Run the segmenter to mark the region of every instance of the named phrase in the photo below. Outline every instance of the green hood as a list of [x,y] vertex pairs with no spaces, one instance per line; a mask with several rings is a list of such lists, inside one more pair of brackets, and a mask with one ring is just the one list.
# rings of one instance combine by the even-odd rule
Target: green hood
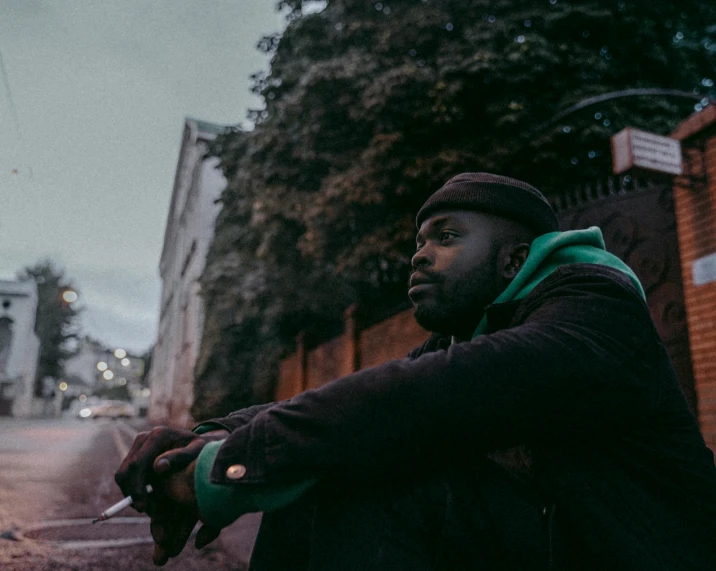
[[[529,254],[523,267],[505,290],[493,303],[497,304],[522,299],[527,295],[546,277],[560,266],[577,263],[597,264],[611,267],[622,272],[630,278],[641,295],[645,300],[645,293],[637,277],[628,265],[606,250],[601,230],[597,227],[591,227],[587,229],[563,232],[553,232],[541,235],[532,242]],[[486,319],[484,316],[474,333],[473,338],[488,332]]]

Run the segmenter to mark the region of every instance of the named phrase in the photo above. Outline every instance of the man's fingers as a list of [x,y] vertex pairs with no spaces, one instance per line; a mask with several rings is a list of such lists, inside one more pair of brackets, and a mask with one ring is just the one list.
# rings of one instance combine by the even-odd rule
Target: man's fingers
[[172,537],[164,544],[166,548],[167,552],[170,557],[175,557],[180,554],[189,539],[194,528],[197,522],[196,518],[190,518],[183,516],[185,517],[178,517],[178,520],[172,532]]
[[115,474],[115,481],[120,488],[124,492],[127,484],[130,464],[137,455],[137,451],[141,448],[145,441],[149,437],[149,432],[142,432],[137,435],[128,453],[124,459],[118,470]]
[[158,456],[154,462],[154,469],[159,475],[171,471],[178,471],[183,469],[196,459],[206,443],[201,439],[197,439],[185,446],[168,451]]
[[161,545],[155,544],[152,556],[152,559],[155,565],[160,566],[164,565],[169,561],[169,557],[166,551]]
[[140,433],[137,437],[115,476],[116,481],[125,495],[131,495],[135,500],[142,500],[146,498],[145,485],[152,482],[154,474],[154,461],[161,454],[175,448],[182,448],[199,436],[189,431],[180,429],[174,429],[167,427],[156,427],[148,432]]
[[214,527],[210,525],[203,525],[198,531],[195,540],[195,546],[197,549],[201,549],[219,537],[221,529]]
[[124,494],[132,496],[134,500],[144,500],[146,496],[145,488],[147,481],[148,463],[151,463],[156,454],[152,454],[152,448],[156,446],[157,442],[157,428],[151,431],[138,434],[131,447],[115,475],[115,480]]
[[156,544],[164,545],[167,537],[167,532],[164,524],[156,519],[153,519],[150,524],[150,531],[153,538]]
[[197,522],[197,517],[180,509],[174,508],[169,508],[162,511],[153,518],[150,525],[150,530],[155,543],[162,549],[154,551],[159,561],[163,557],[170,558],[179,555],[186,544]]

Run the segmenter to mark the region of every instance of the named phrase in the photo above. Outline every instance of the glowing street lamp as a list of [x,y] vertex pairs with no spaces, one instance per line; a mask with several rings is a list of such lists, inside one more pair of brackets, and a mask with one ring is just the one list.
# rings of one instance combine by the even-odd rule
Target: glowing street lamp
[[65,289],[62,294],[62,298],[66,303],[70,304],[76,302],[78,298],[78,294],[74,291],[70,289]]
[[102,361],[101,361],[97,363],[97,369],[101,372],[103,372],[107,370],[108,369],[108,365],[106,362]]
[[110,380],[113,379],[114,375],[112,371],[110,370],[105,370],[103,374],[103,378],[106,380]]
[[129,359],[125,357],[121,361],[121,365],[125,367],[128,367],[130,364],[130,359]]
[[114,352],[114,356],[119,359],[124,359],[127,355],[126,351],[122,349],[116,349]]
[[68,385],[66,382],[62,381],[63,382],[60,382],[58,386],[59,390],[64,392],[65,391],[68,389]]

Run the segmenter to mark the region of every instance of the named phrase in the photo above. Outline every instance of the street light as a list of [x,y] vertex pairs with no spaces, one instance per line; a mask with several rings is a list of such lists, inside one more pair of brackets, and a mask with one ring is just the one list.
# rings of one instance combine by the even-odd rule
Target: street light
[[78,298],[78,294],[74,291],[70,289],[67,289],[62,292],[62,298],[66,303],[70,304],[76,302]]
[[127,355],[126,351],[122,349],[116,349],[114,352],[114,356],[119,359],[124,359]]
[[102,361],[101,361],[97,363],[97,369],[101,372],[103,372],[107,370],[108,369],[108,365],[106,362]]

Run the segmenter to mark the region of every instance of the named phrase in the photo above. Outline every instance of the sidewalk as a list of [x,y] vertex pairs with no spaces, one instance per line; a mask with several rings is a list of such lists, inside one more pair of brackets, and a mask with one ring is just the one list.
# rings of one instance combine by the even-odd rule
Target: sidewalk
[[223,529],[218,541],[221,550],[232,563],[239,563],[243,565],[248,569],[248,564],[256,537],[261,519],[261,514],[257,513],[243,515],[238,520],[228,527]]

